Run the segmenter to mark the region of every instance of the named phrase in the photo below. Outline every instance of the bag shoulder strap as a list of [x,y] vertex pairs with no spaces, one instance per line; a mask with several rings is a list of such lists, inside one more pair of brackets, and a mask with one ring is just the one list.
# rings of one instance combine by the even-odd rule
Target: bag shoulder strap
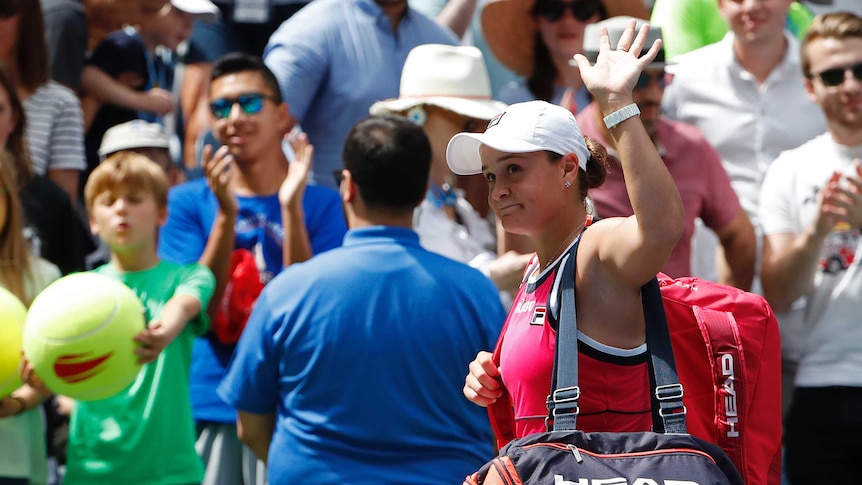
[[[658,432],[681,434],[686,434],[685,415],[686,411],[682,402],[683,392],[676,370],[668,327],[657,279],[653,278],[643,286],[641,291],[646,327],[646,341],[651,360],[652,386],[652,405],[654,412],[654,426]],[[575,430],[579,409],[578,364],[575,278],[577,262],[577,252],[581,237],[579,235],[563,263],[562,274],[561,309],[556,338],[552,391],[547,400],[549,430]]]

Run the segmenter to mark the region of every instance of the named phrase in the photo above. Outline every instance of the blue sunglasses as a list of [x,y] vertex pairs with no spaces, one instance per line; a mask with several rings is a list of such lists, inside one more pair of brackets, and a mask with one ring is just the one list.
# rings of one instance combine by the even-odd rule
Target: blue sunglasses
[[222,119],[227,118],[230,114],[234,104],[239,104],[243,113],[248,115],[257,114],[262,111],[264,100],[269,99],[276,103],[277,101],[274,96],[256,93],[241,95],[235,98],[220,98],[213,100],[210,104],[210,109],[213,115],[217,119]]

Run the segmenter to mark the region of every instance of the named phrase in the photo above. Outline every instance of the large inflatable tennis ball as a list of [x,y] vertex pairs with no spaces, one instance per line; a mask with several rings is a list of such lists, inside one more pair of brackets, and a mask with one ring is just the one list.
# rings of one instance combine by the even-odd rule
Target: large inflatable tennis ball
[[27,310],[24,305],[15,295],[0,287],[0,400],[22,385],[20,378],[22,335]]
[[132,338],[146,327],[143,305],[133,291],[120,282],[105,276],[88,272],[69,275],[56,281],[43,290],[32,303],[28,312],[24,329],[23,344],[24,353],[37,375],[52,392],[87,401],[102,399],[115,395],[127,387],[134,380],[140,369],[134,350],[138,345]]

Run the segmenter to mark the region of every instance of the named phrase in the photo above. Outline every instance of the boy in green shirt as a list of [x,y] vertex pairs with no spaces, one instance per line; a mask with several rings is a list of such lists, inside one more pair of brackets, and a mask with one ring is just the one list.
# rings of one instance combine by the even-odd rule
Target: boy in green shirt
[[108,158],[93,171],[85,187],[85,198],[92,231],[102,239],[111,251],[111,261],[93,271],[118,279],[135,291],[146,309],[149,326],[134,338],[141,345],[136,352],[144,365],[133,383],[117,395],[103,400],[75,403],[71,418],[65,485],[123,484],[156,485],[199,483],[203,478],[203,465],[194,448],[196,433],[189,400],[188,375],[194,338],[206,331],[209,323],[205,310],[214,290],[214,277],[207,268],[198,264],[181,265],[160,261],[156,253],[157,233],[166,218],[168,182],[160,167],[144,156],[132,153],[121,153]]

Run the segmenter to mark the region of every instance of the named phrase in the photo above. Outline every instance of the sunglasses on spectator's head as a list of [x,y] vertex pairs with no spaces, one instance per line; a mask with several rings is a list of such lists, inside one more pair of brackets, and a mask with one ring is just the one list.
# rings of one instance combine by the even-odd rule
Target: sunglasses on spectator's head
[[605,17],[603,4],[599,1],[591,0],[587,1],[564,2],[554,1],[541,1],[536,4],[533,10],[534,15],[540,16],[551,22],[556,22],[564,16],[566,8],[570,10],[575,19],[584,22],[596,16]]
[[345,169],[337,169],[332,171],[332,173],[336,186],[340,186],[343,179],[343,170]]
[[248,115],[260,113],[263,107],[264,100],[269,99],[275,102],[275,98],[272,96],[256,93],[241,95],[235,98],[220,98],[213,100],[210,104],[210,109],[213,115],[217,119],[222,119],[227,118],[230,114],[234,104],[239,104],[243,113]]
[[853,66],[830,68],[813,75],[820,79],[824,86],[833,87],[841,85],[846,80],[846,72],[850,71],[856,80],[862,81],[862,62],[852,65]]
[[635,86],[635,89],[641,89],[649,87],[654,81],[657,82],[660,88],[665,88],[667,84],[666,79],[666,75],[663,70],[650,73],[648,72],[641,72]]

